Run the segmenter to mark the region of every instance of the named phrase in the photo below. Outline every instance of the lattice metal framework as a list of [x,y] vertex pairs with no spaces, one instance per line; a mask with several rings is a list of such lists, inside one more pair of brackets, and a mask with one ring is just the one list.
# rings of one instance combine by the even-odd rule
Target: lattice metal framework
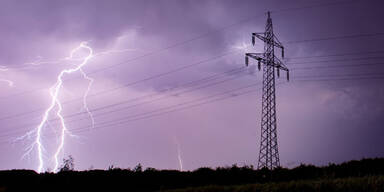
[[263,76],[262,99],[261,131],[260,151],[259,152],[258,169],[264,168],[273,169],[280,166],[280,162],[278,150],[277,134],[276,111],[275,79],[275,70],[276,68],[278,78],[280,75],[280,70],[286,71],[287,75],[287,80],[289,80],[289,69],[275,56],[274,51],[275,47],[282,49],[282,58],[284,58],[284,48],[273,32],[272,20],[270,16],[270,12],[269,11],[266,25],[266,29],[264,33],[252,33],[252,44],[255,45],[255,39],[257,38],[264,41],[264,53],[246,53],[245,60],[247,67],[249,63],[249,57],[258,61],[258,69],[261,70],[261,64],[263,64]]

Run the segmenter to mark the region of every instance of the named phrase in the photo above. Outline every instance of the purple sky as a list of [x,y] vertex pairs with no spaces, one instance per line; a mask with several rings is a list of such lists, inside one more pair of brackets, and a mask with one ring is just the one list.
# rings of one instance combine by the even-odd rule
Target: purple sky
[[[251,33],[264,31],[267,10],[272,11],[274,32],[286,47],[286,64],[291,70],[291,81],[286,83],[284,73],[277,82],[277,99],[279,152],[282,166],[291,167],[303,163],[322,165],[367,157],[384,157],[383,123],[384,107],[384,62],[384,48],[383,3],[379,0],[360,1],[278,0],[269,1],[241,0],[208,0],[204,1],[156,0],[47,1],[0,1],[0,79],[14,81],[13,87],[9,87],[6,81],[0,81],[0,169],[37,169],[38,163],[36,147],[26,156],[22,156],[34,140],[35,133],[21,140],[17,138],[36,128],[50,102],[49,88],[54,85],[60,71],[79,63],[61,60],[69,56],[71,50],[85,40],[96,54],[110,50],[115,52],[94,56],[83,69],[94,81],[87,100],[89,108],[94,114],[95,128],[90,130],[91,120],[87,114],[73,115],[84,112],[82,98],[88,86],[87,80],[81,78],[81,73],[66,75],[60,96],[68,128],[76,137],[67,136],[65,147],[59,158],[73,155],[77,170],[93,168],[107,169],[111,164],[123,168],[133,167],[140,162],[145,167],[154,167],[160,169],[179,169],[178,154],[182,160],[184,169],[193,169],[203,166],[256,165],[259,151],[261,102],[261,73],[252,65],[247,69],[234,73],[224,73],[244,66],[244,52],[263,52],[263,43],[258,41],[256,47],[243,47],[251,43]],[[43,134],[45,170],[53,168],[52,155],[58,144],[57,135],[60,126],[53,112]],[[256,82],[260,85],[243,88]],[[78,56],[82,57],[86,52],[80,52]]]

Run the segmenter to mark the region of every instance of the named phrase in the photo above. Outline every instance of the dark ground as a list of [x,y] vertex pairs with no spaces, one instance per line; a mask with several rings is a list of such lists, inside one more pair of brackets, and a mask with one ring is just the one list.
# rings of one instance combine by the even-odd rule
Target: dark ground
[[167,191],[184,192],[199,191],[203,192],[207,191],[211,192],[222,191],[226,192],[233,191],[384,191],[384,158],[377,158],[375,159],[365,159],[358,161],[352,161],[344,163],[338,165],[332,164],[322,167],[318,167],[310,165],[302,165],[292,169],[280,168],[270,171],[265,169],[261,170],[256,170],[251,167],[239,167],[235,165],[231,167],[220,167],[215,169],[207,168],[200,168],[193,171],[181,172],[174,170],[158,170],[151,168],[144,170],[139,165],[132,170],[128,169],[112,168],[108,170],[70,171],[62,171],[58,173],[43,173],[39,174],[31,170],[14,170],[0,171],[0,191],[89,191],[94,190],[101,191],[138,191],[142,192],[151,191]]

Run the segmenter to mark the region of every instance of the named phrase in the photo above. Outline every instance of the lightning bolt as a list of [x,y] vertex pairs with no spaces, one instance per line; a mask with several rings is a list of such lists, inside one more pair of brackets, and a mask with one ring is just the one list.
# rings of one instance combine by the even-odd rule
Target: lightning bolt
[[[69,56],[67,57],[44,61],[41,56],[38,56],[36,61],[25,63],[19,66],[27,68],[30,66],[39,66],[47,64],[59,64],[67,61],[76,62],[80,62],[80,64],[73,64],[72,68],[62,70],[57,77],[56,83],[49,89],[51,100],[48,107],[43,114],[40,122],[36,128],[19,137],[15,138],[14,142],[18,142],[27,139],[29,140],[33,138],[33,142],[27,146],[22,157],[22,159],[29,156],[36,149],[37,153],[38,163],[37,172],[42,172],[46,165],[44,160],[45,148],[43,142],[43,135],[44,129],[48,122],[50,115],[54,114],[60,122],[60,130],[56,132],[59,140],[58,145],[53,155],[54,165],[53,171],[57,172],[59,168],[59,155],[63,152],[66,136],[77,137],[68,130],[62,113],[62,104],[58,97],[59,96],[63,86],[63,76],[78,72],[82,75],[83,78],[89,82],[86,90],[83,96],[83,102],[82,107],[88,114],[91,120],[92,125],[91,128],[96,124],[92,114],[87,105],[87,97],[90,91],[94,81],[94,79],[90,77],[83,71],[83,67],[88,64],[88,61],[92,58],[117,53],[122,53],[132,51],[136,51],[136,49],[126,49],[108,50],[96,53],[94,53],[92,48],[85,42],[81,42],[79,46],[71,50]],[[85,50],[89,53],[86,57],[76,58],[75,55],[79,50]],[[9,86],[13,86],[13,81],[0,79],[0,81],[8,82]],[[0,71],[6,71],[9,69],[4,66],[0,66]],[[54,110],[56,110],[55,115]]]
[[176,136],[174,136],[174,141],[176,145],[177,152],[177,156],[179,165],[179,171],[183,171],[183,163],[182,159],[181,152],[180,144]]
[[62,62],[68,60],[68,56],[67,58],[60,59],[56,59],[51,61],[45,61],[41,60],[44,58],[40,56],[37,56],[37,60],[35,61],[24,63],[24,65],[29,65],[38,66],[44,64],[57,64]]
[[[80,64],[76,65],[72,68],[62,70],[57,77],[56,83],[50,88],[50,92],[51,100],[49,107],[45,111],[41,121],[33,132],[36,133],[36,137],[34,143],[28,148],[27,153],[30,153],[35,146],[37,148],[38,158],[39,164],[37,170],[40,174],[44,167],[44,159],[43,155],[44,151],[44,148],[42,140],[42,134],[44,126],[47,124],[50,115],[57,106],[56,115],[60,121],[61,129],[59,133],[60,140],[53,157],[55,165],[53,170],[57,173],[59,166],[59,162],[58,158],[63,149],[65,142],[65,136],[68,135],[73,136],[70,132],[66,126],[64,117],[61,115],[62,110],[62,106],[61,102],[58,97],[62,88],[63,84],[63,75],[79,72],[83,75],[83,77],[89,81],[89,84],[86,92],[83,98],[83,105],[91,117],[93,122],[93,118],[86,104],[86,97],[93,83],[93,79],[88,77],[82,69],[88,62],[93,56],[93,52],[92,48],[88,46],[85,42],[81,42],[79,46],[72,50],[69,57],[66,59],[71,60],[83,60]],[[84,58],[78,59],[74,59],[74,54],[82,49],[87,50],[89,54]]]
[[107,55],[115,53],[122,53],[127,52],[136,51],[136,49],[118,49],[116,50],[108,50],[100,52],[96,54],[94,54],[94,56],[98,56]]
[[178,155],[179,167],[180,169],[178,170],[183,171],[183,162],[181,156],[181,152],[179,144],[177,148]]
[[92,114],[89,109],[87,103],[86,99],[89,93],[91,88],[94,81],[94,79],[89,77],[81,68],[80,71],[82,74],[85,80],[86,78],[89,82],[87,89],[83,97],[83,108],[85,109],[89,116],[91,120],[92,124],[91,128],[94,128],[95,122],[95,121]]

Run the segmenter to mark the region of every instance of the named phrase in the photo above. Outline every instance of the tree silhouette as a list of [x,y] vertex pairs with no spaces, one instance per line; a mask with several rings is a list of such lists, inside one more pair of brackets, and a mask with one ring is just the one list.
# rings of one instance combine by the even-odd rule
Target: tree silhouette
[[60,172],[71,171],[75,170],[74,169],[74,158],[70,155],[69,154],[68,158],[64,158],[63,160],[63,164],[61,165]]
[[135,172],[142,172],[142,165],[140,163],[137,165],[136,166],[133,170]]
[[146,168],[144,172],[143,166],[139,163],[134,169],[122,169],[112,166],[107,170],[101,170],[97,169],[82,171],[74,171],[74,160],[71,155],[64,159],[59,173],[39,173],[29,170],[0,170],[0,191],[51,191],[54,189],[60,191],[116,191],[151,192],[159,191],[168,192],[219,192],[246,191],[250,192],[305,191],[315,191],[319,192],[324,191],[383,191],[384,187],[384,158],[368,159],[363,159],[359,161],[352,161],[339,164],[331,164],[321,167],[303,164],[295,168],[290,169],[284,168],[277,168],[273,170],[264,169],[256,170],[249,166],[240,167],[235,164],[231,166],[214,168],[204,167],[192,171],[164,170],[157,170],[153,168]]

